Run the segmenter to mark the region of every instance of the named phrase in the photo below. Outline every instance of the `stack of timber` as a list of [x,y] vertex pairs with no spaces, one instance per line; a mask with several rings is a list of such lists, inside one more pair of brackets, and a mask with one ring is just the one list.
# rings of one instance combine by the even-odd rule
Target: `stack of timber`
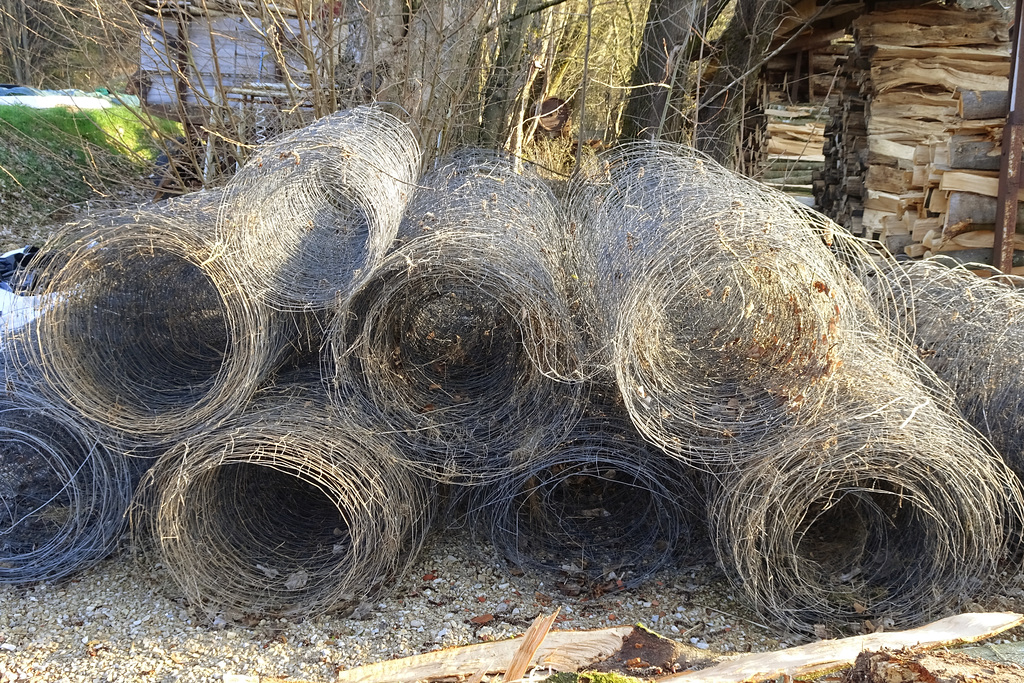
[[[952,191],[977,193],[978,177],[995,182],[999,161],[997,136],[1006,118],[1006,99],[999,114],[982,120],[968,120],[961,109],[967,100],[1007,91],[1010,67],[1009,20],[1005,15],[989,9],[969,10],[950,5],[924,5],[912,8],[887,9],[879,2],[876,10],[853,20],[853,45],[839,78],[839,102],[826,129],[825,172],[814,188],[820,209],[856,234],[881,239],[890,251],[925,256],[936,234],[964,219],[948,220]],[[961,163],[984,163],[989,167],[971,167],[971,181],[959,177],[959,168],[950,180],[972,184],[952,186],[943,176]],[[973,249],[983,235],[960,238]],[[981,215],[971,219],[973,226],[985,225]],[[955,199],[958,210],[976,210]],[[983,157],[983,161],[960,161],[971,155]]]
[[792,4],[791,13],[783,23],[772,44],[772,58],[765,64],[764,79],[769,89],[765,111],[765,147],[758,177],[765,183],[776,187],[809,205],[813,205],[812,181],[821,175],[825,160],[823,148],[830,107],[836,100],[834,89],[851,40],[845,28],[853,15],[863,9],[862,4],[831,2],[818,7],[814,1]]

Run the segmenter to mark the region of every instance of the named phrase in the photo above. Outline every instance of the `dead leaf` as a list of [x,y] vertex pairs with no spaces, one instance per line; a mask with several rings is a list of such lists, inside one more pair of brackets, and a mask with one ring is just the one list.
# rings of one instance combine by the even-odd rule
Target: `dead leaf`
[[493,621],[494,617],[490,612],[485,614],[479,615],[470,619],[470,622],[480,625],[483,625]]
[[309,580],[309,575],[305,570],[301,569],[290,574],[285,582],[285,588],[289,590],[297,590],[301,589],[307,585]]

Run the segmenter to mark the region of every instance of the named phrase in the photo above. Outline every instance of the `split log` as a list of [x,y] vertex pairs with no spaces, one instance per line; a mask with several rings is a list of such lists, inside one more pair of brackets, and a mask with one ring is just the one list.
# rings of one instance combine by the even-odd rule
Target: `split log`
[[[970,220],[974,226],[982,226],[994,225],[997,205],[997,198],[968,192],[950,192],[948,199],[948,205],[946,209],[946,224],[951,225],[966,220]],[[1017,223],[1019,227],[1024,221],[1024,204],[1018,203],[1017,212]]]
[[960,15],[959,23],[939,26],[931,26],[911,23],[896,16],[897,12],[869,14],[859,18],[854,23],[855,38],[863,45],[896,44],[907,46],[919,46],[938,45],[942,46],[987,45],[1009,42],[1009,25],[1003,20],[996,18],[978,21],[982,13],[943,12],[929,9],[929,23]]
[[951,91],[959,87],[978,90],[995,90],[1009,88],[1008,76],[981,73],[969,70],[974,65],[957,68],[953,66],[918,60],[886,60],[885,62],[872,64],[871,69],[872,85],[877,93],[908,85],[916,85],[939,86]]
[[958,88],[957,93],[959,100],[959,113],[962,118],[968,120],[999,118],[1005,118],[1008,114],[1009,90],[982,91]]
[[978,135],[952,135],[949,140],[948,146],[949,152],[949,167],[955,169],[992,170],[999,170],[1001,163],[1001,147],[993,140]]
[[[939,187],[942,191],[953,192],[959,191],[975,193],[990,197],[998,197],[998,177],[984,172],[948,171],[943,174]],[[1018,196],[1019,200],[1024,200],[1024,189],[1021,189]]]

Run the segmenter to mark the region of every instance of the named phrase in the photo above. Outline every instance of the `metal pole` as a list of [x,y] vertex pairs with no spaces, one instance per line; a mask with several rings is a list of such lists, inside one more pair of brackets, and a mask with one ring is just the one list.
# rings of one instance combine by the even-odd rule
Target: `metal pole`
[[1014,15],[1014,26],[1009,93],[1009,111],[1002,138],[1002,152],[995,223],[995,237],[993,253],[993,265],[1006,274],[1012,272],[1013,249],[1017,215],[1018,195],[1021,185],[1021,166],[1024,151],[1024,76],[1021,61],[1024,51],[1022,47],[1022,11],[1024,7],[1024,0],[1016,0]]

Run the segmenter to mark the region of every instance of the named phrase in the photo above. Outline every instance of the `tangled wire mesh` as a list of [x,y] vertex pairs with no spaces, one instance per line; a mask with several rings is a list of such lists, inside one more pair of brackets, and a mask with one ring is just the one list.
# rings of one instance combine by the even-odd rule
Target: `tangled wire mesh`
[[572,194],[574,223],[586,227],[577,243],[576,259],[586,320],[595,320],[590,338],[608,341],[595,358],[613,369],[633,421],[646,437],[673,455],[713,473],[716,482],[709,507],[712,540],[722,564],[755,607],[797,629],[871,616],[905,624],[950,607],[964,595],[975,595],[1007,550],[1008,529],[1021,522],[1020,489],[1012,474],[951,406],[949,393],[900,336],[901,324],[880,316],[860,279],[880,270],[868,248],[794,202],[680,148],[643,143],[605,157],[600,177],[577,183]]
[[403,443],[405,451],[431,476],[443,480],[480,481],[503,475],[510,466],[509,455],[531,431],[564,432],[580,414],[582,384],[572,377],[578,363],[577,338],[573,331],[561,269],[562,219],[558,202],[541,179],[528,170],[518,171],[513,160],[491,153],[475,152],[454,156],[424,178],[404,217],[396,247],[342,306],[330,335],[333,363],[333,394],[336,401],[377,424],[387,425]]
[[[728,573],[756,608],[795,629],[811,631],[815,624],[858,627],[867,618],[880,625],[907,627],[954,608],[991,585],[1011,549],[1012,530],[1019,527],[1022,512],[1019,484],[1002,460],[960,419],[944,409],[910,372],[876,370],[885,362],[869,353],[856,373],[846,373],[830,418],[795,430],[786,449],[767,451],[759,461],[748,461],[742,469],[719,477],[710,496],[708,515],[712,540]],[[878,384],[891,386],[889,401],[879,402]]]
[[39,266],[28,273],[43,301],[43,314],[16,334],[31,366],[37,368],[48,387],[87,418],[107,426],[142,445],[171,443],[239,408],[286,350],[294,325],[260,301],[226,260],[213,257],[212,231],[221,196],[213,191],[113,215],[95,216],[63,227],[35,257]]
[[525,466],[510,476],[476,489],[470,509],[476,528],[511,565],[556,575],[562,593],[596,595],[638,585],[655,572],[678,561],[682,555],[699,556],[690,546],[702,521],[704,500],[692,471],[645,442],[636,431],[613,389],[594,392],[586,414],[570,433],[552,445],[544,442],[527,447],[532,451],[523,458]]
[[830,379],[847,356],[857,352],[854,337],[891,334],[882,323],[863,320],[867,299],[862,287],[828,249],[835,228],[786,197],[731,172],[685,148],[658,143],[628,145],[602,158],[601,167],[569,188],[572,224],[578,226],[573,248],[582,326],[587,328],[598,366],[613,368],[631,416],[645,437],[677,456],[705,468],[736,466],[742,459],[786,438],[786,428],[824,403],[832,389]]
[[880,305],[908,328],[915,346],[926,364],[954,390],[956,404],[969,422],[989,439],[1019,476],[1024,476],[1024,298],[1011,282],[1002,279],[980,278],[963,266],[954,266],[935,260],[906,262],[887,270],[885,280],[877,282],[873,291]]
[[132,497],[137,468],[126,458],[105,446],[105,439],[70,409],[50,399],[22,374],[3,376],[4,388],[0,396],[0,583],[20,583],[60,579],[100,561],[113,549],[124,528],[124,518]]
[[229,257],[247,272],[247,280],[265,287],[268,301],[285,311],[324,308],[343,295],[381,258],[391,243],[420,171],[421,149],[411,129],[395,117],[378,108],[368,106],[336,112],[262,146],[228,183],[217,231]]
[[399,462],[393,445],[385,438],[334,415],[323,392],[315,390],[316,376],[300,375],[301,381],[289,380],[266,390],[243,412],[169,450],[149,471],[140,494],[140,545],[151,544],[152,550],[190,601],[209,610],[243,614],[307,616],[327,612],[383,590],[414,559],[428,529],[436,496],[432,487]]

